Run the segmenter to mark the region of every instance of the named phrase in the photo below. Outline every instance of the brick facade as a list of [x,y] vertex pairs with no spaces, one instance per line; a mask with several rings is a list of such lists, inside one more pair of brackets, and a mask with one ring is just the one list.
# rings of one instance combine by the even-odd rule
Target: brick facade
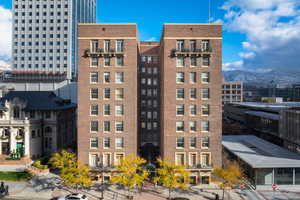
[[[173,162],[177,162],[175,158],[177,154],[185,154],[184,163],[191,171],[196,182],[208,183],[212,167],[221,167],[221,92],[222,78],[221,74],[222,42],[222,29],[220,25],[212,24],[164,24],[161,42],[138,42],[136,36],[136,24],[80,24],[79,29],[79,52],[80,58],[79,62],[78,97],[78,150],[79,160],[84,164],[89,164],[89,155],[96,154],[100,155],[104,152],[108,152],[113,155],[122,151],[126,155],[137,152],[148,159],[148,155],[144,152],[147,147],[157,149],[159,155]],[[103,120],[115,121],[119,118],[113,114],[109,117],[103,116],[103,105],[108,103],[112,107],[120,102],[116,101],[113,93],[110,100],[103,100],[102,90],[107,87],[112,89],[122,87],[125,91],[123,104],[126,111],[121,119],[125,121],[125,130],[122,134],[112,131],[108,134],[102,131]],[[111,40],[112,45],[117,40],[124,40],[124,52],[120,55],[124,56],[124,67],[116,67],[114,63],[118,54],[112,53],[112,67],[102,67],[103,56],[108,56],[100,50],[92,53],[92,42],[97,39],[99,49],[103,48],[105,40]],[[109,72],[113,74],[120,70],[125,72],[125,81],[120,85],[113,82],[109,84],[103,83],[103,72]],[[121,135],[126,140],[123,150],[116,150],[113,143],[109,149],[103,149],[103,137],[111,137],[112,141]],[[96,120],[101,121],[98,133],[90,133],[89,129],[90,121]],[[98,100],[90,100],[89,88],[98,87],[100,91]],[[90,104],[99,104],[100,115],[96,116],[90,116]],[[97,137],[100,142],[98,148],[90,149],[90,137]],[[99,77],[98,82],[94,84],[90,83],[90,72],[98,72]],[[98,67],[90,67],[92,56],[99,58]],[[176,132],[177,122],[184,122],[184,130]],[[184,89],[184,98],[177,99],[177,89]],[[196,97],[190,98],[191,89],[196,89]],[[179,142],[178,138],[181,138],[181,145],[177,146]],[[183,62],[183,66],[176,66]],[[180,46],[181,41],[185,44]],[[190,145],[191,141],[194,146]]]

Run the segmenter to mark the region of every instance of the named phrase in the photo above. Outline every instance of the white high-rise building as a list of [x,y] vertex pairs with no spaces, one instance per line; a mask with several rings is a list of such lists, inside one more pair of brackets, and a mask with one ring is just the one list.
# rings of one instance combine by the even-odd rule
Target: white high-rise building
[[96,0],[13,0],[13,28],[12,61],[13,61],[11,74],[6,75],[9,81],[16,82],[58,82],[75,78],[77,74],[77,23],[94,23],[96,20]]

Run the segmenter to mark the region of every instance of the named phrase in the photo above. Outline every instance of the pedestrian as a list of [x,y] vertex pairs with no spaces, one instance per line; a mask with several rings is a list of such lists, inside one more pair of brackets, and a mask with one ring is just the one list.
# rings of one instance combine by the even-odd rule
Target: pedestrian
[[215,196],[215,200],[219,200],[219,195],[217,193]]

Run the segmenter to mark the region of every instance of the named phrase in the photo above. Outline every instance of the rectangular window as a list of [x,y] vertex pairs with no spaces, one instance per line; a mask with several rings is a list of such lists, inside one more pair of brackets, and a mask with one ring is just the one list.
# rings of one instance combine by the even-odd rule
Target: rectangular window
[[90,139],[90,147],[93,148],[98,148],[98,138],[94,137]]
[[180,56],[179,55],[176,59],[176,66],[179,67],[184,67],[185,66],[184,57]]
[[185,163],[185,154],[181,153],[176,153],[175,164],[178,165],[184,165]]
[[124,72],[116,72],[115,76],[116,74],[115,81],[117,83],[123,83],[124,81]]
[[184,137],[177,137],[176,140],[176,148],[184,148]]
[[106,66],[110,66],[111,64],[111,58],[107,56],[105,56],[104,59],[104,64],[105,68]]
[[177,72],[176,75],[176,83],[184,83],[184,72]]
[[196,148],[196,144],[197,146],[196,141],[197,141],[196,137],[191,137],[190,140],[190,148]]
[[122,105],[116,105],[115,108],[115,115],[118,116],[123,116],[124,114],[124,106]]
[[202,153],[201,156],[201,163],[202,167],[209,167],[210,165],[210,154],[208,153]]
[[124,57],[122,56],[117,56],[116,59],[117,63],[116,61],[117,65],[118,66],[124,66]]
[[96,116],[98,115],[98,105],[96,104],[92,104],[90,108],[90,113],[91,115]]
[[103,165],[104,167],[108,167],[111,166],[111,154],[106,154],[108,153],[104,154],[103,155]]
[[98,99],[98,88],[91,88],[90,91],[90,95],[91,99]]
[[103,76],[105,77],[103,79],[104,83],[110,83],[110,72],[104,72]]
[[202,51],[206,52],[210,51],[210,49],[209,40],[202,40]]
[[196,123],[197,125],[196,121],[191,121],[189,122],[190,132],[196,132],[197,131],[197,127]]
[[115,156],[115,160],[116,158],[115,163],[117,165],[119,165],[124,158],[124,154],[120,153],[117,153]]
[[202,83],[209,83],[210,80],[209,75],[210,75],[209,72],[202,72],[201,75],[201,79]]
[[210,114],[210,108],[209,104],[203,104],[202,107],[202,115],[205,115],[206,116]]
[[90,83],[98,83],[98,72],[91,72],[90,75]]
[[177,40],[176,45],[176,50],[182,52],[184,49],[184,40]]
[[210,92],[209,88],[203,88],[202,91],[202,99],[209,99],[210,97]]
[[116,147],[117,149],[124,148],[124,138],[117,138],[115,139]]
[[197,92],[196,88],[191,88],[190,91],[190,98],[192,99],[196,99],[197,97]]
[[184,130],[184,121],[177,121],[176,124],[176,132],[183,132]]
[[118,52],[119,53],[124,51],[124,41],[122,40],[117,40],[116,43],[116,52]]
[[209,137],[204,137],[202,140],[202,145],[201,143],[202,148],[209,148],[210,144],[210,142]]
[[196,40],[190,40],[190,51],[192,52],[196,52]]
[[194,167],[198,166],[197,165],[197,154],[195,153],[191,153],[189,157],[189,166]]
[[124,130],[124,122],[122,121],[118,122],[115,122],[115,126],[116,132],[123,132]]
[[105,40],[104,45],[104,52],[107,52],[105,53],[110,52],[110,40]]
[[184,99],[184,88],[180,88],[176,89],[176,98],[179,99]]
[[91,43],[91,52],[93,53],[97,52],[98,48],[98,40],[92,40]]
[[91,57],[91,66],[96,67],[97,67],[99,63],[98,62],[98,57]]
[[110,105],[109,104],[105,104],[104,107],[104,114],[105,116],[109,116],[110,114]]
[[201,124],[201,131],[205,132],[209,132],[210,128],[209,125],[209,121],[202,121]]
[[183,114],[184,116],[184,105],[176,105],[176,115],[182,116]]
[[196,81],[196,72],[190,72],[190,83],[196,83],[197,79]]
[[103,142],[104,144],[103,143],[104,147],[105,148],[110,148],[110,139],[111,138],[105,137]]
[[202,65],[205,66],[209,66],[210,64],[210,57],[208,56],[203,56],[202,61]]
[[197,115],[197,106],[195,105],[191,105],[190,108],[190,115],[194,116]]
[[110,93],[111,95],[110,91],[110,88],[104,88],[104,99],[110,99]]
[[90,131],[93,132],[98,132],[99,128],[98,125],[98,121],[91,121],[90,124]]
[[104,125],[103,123],[104,128],[104,132],[110,132],[110,121],[104,121]]
[[118,100],[122,100],[124,97],[124,89],[122,88],[117,88],[115,91],[115,96],[116,94],[115,98]]

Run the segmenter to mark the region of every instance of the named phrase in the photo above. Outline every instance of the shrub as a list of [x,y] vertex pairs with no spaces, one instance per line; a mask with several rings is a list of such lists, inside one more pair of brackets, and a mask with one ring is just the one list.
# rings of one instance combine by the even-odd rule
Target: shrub
[[33,165],[35,168],[42,169],[48,169],[48,165],[42,165],[40,160],[38,160],[34,162]]

